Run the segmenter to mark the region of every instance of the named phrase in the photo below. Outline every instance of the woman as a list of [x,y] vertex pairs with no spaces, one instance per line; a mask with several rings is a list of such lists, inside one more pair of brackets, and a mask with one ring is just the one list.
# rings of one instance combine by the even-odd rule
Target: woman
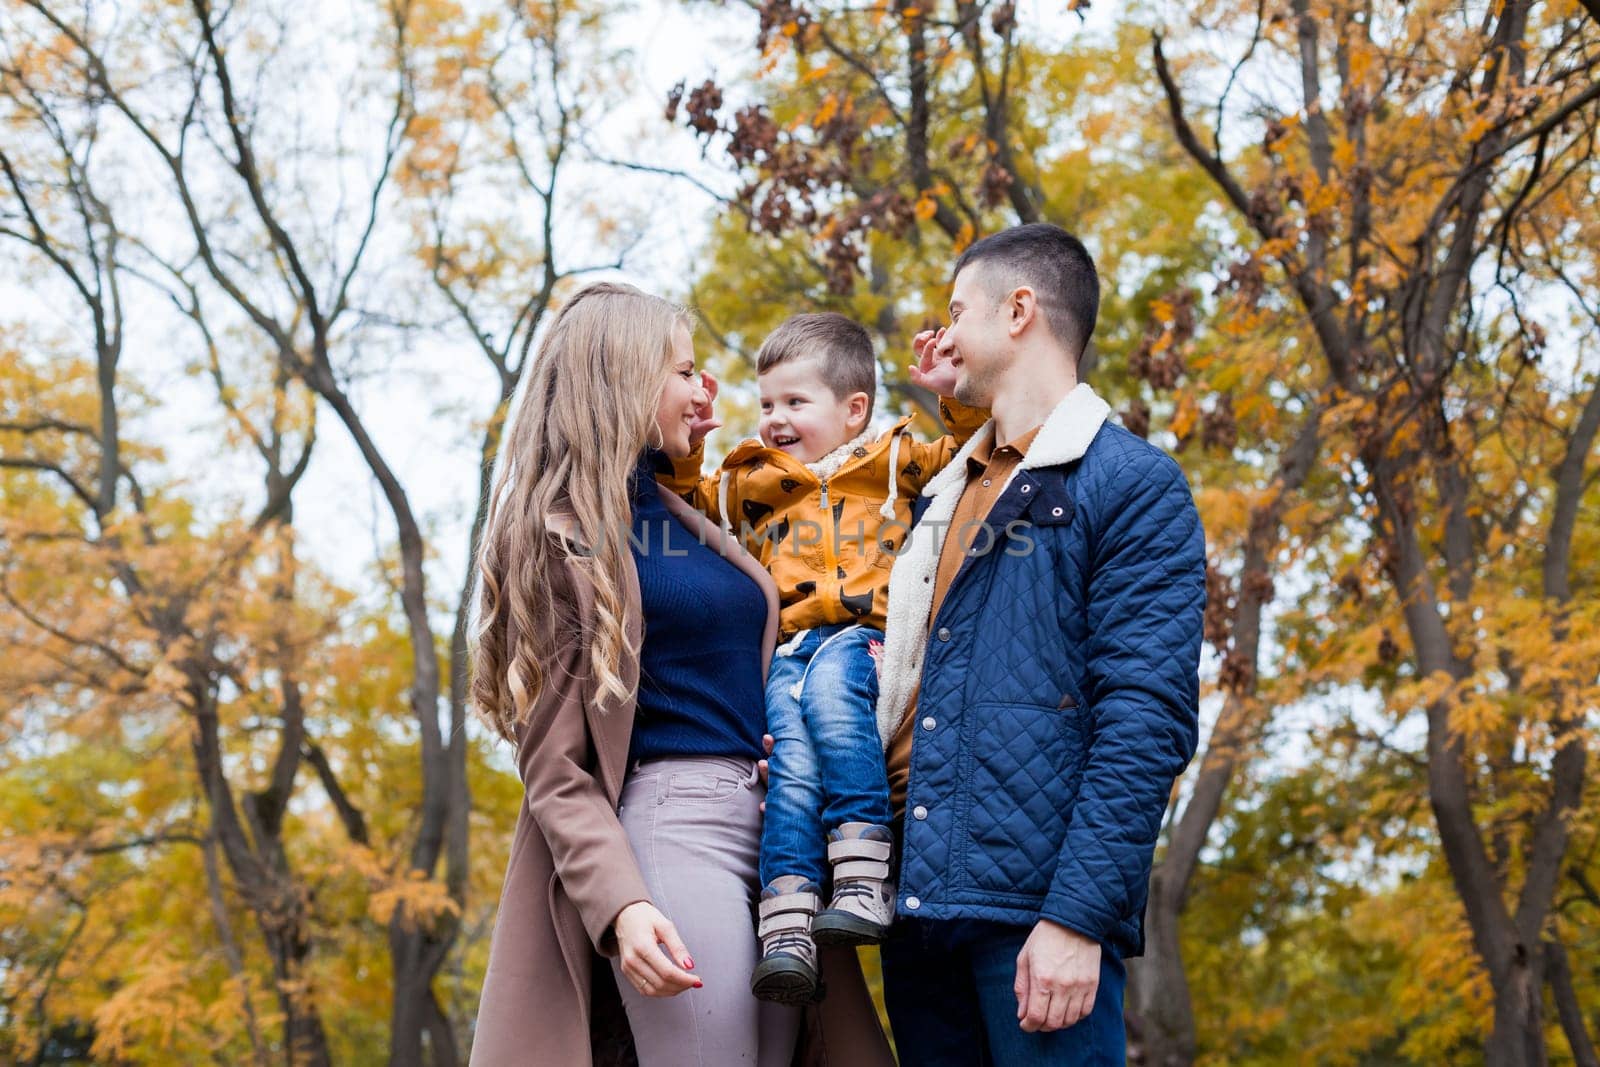
[[[591,1004],[608,1000],[615,979],[642,1067],[716,1067],[739,1062],[775,1067],[790,1061],[798,1017],[794,1010],[757,1002],[747,988],[758,951],[749,913],[756,886],[764,677],[776,640],[777,600],[770,580],[755,561],[676,497],[655,488],[652,450],[686,457],[691,428],[710,406],[693,364],[691,321],[682,309],[627,286],[601,283],[577,292],[557,316],[540,348],[498,472],[478,563],[481,587],[473,698],[501,734],[515,743],[526,799],[518,820],[479,1011],[472,1061],[478,1065],[591,1063]],[[832,1045],[835,1063],[890,1064],[853,956],[841,953],[824,962],[832,987],[807,1062],[827,1063],[820,1046]]]

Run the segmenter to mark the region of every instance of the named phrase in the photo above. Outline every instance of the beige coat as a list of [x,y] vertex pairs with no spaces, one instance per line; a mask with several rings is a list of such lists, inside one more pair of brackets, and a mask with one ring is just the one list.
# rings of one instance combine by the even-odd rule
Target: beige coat
[[[611,981],[610,968],[597,958],[617,952],[610,924],[625,905],[650,898],[617,815],[633,721],[638,670],[637,657],[624,656],[621,674],[630,696],[603,703],[596,698],[579,634],[594,617],[593,591],[579,570],[570,566],[553,580],[550,595],[571,606],[576,624],[551,654],[546,682],[518,739],[517,762],[526,797],[517,821],[482,993],[471,1056],[474,1067],[591,1065],[591,989]],[[797,1059],[811,1065],[892,1065],[852,951],[843,949],[824,956],[824,974],[830,992],[821,1012],[810,1014]],[[778,607],[776,588],[762,566],[675,495],[663,491],[662,498],[677,517],[760,585],[769,603],[762,662],[769,664],[777,639]],[[624,594],[629,642],[638,644],[642,623],[637,575],[630,571]]]

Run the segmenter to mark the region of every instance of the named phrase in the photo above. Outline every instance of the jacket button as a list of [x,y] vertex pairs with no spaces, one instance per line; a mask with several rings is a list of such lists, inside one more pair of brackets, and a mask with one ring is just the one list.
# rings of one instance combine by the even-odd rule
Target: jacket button
[[921,724],[924,730],[931,731],[935,729],[936,725],[936,718],[929,716],[923,719]]
[[906,903],[906,907],[911,910],[916,910],[920,908],[921,902],[919,897],[912,896],[907,898]]
[[950,629],[941,626],[936,635],[938,640],[942,642],[946,642],[950,640],[951,634]]
[[914,818],[918,820],[926,820],[928,813],[927,808],[921,805],[917,805],[912,812]]
[[867,448],[859,446],[852,450],[853,455],[858,458],[865,456],[867,453]]
[[1052,508],[1052,515],[1055,517],[1060,517],[1063,513],[1063,508],[1059,507]]
[[1022,484],[1020,491],[1025,494],[1031,491],[1031,485],[1027,484]]

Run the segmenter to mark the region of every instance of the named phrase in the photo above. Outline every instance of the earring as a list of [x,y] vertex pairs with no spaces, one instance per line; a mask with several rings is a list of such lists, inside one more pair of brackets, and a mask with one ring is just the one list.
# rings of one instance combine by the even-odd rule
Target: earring
[[664,451],[665,445],[664,433],[659,424],[653,422],[651,428],[659,439],[659,443],[648,443],[650,448],[659,451]]

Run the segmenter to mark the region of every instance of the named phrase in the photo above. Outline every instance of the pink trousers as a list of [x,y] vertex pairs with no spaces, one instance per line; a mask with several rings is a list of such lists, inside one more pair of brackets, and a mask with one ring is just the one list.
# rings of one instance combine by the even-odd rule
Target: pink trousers
[[758,885],[757,865],[761,827],[759,806],[763,792],[754,761],[722,757],[688,757],[649,761],[631,768],[622,792],[619,816],[655,905],[674,923],[705,985],[668,998],[644,997],[613,965],[641,1067],[726,1067],[740,1063],[758,1067],[788,1067],[800,1022],[800,1010],[758,1001],[750,992],[750,977],[760,953],[752,916]]

